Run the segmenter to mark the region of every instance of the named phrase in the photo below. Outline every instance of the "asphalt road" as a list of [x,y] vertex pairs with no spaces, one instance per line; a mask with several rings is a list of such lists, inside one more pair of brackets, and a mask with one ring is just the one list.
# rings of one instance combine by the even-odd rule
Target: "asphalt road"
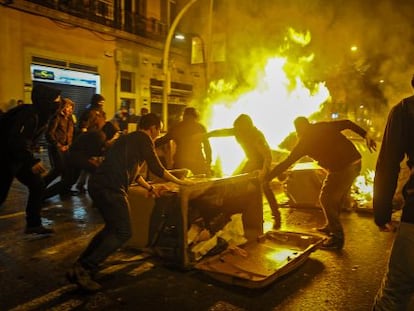
[[[170,267],[162,260],[154,256],[146,257],[134,249],[122,249],[108,259],[97,277],[103,288],[101,292],[90,294],[83,293],[65,280],[64,274],[84,248],[94,233],[100,228],[102,221],[98,211],[91,206],[88,195],[75,196],[62,203],[56,196],[43,210],[44,223],[54,226],[56,232],[54,236],[42,239],[35,239],[24,235],[24,207],[26,199],[26,190],[15,181],[7,201],[0,209],[0,228],[2,235],[0,242],[0,310],[207,310],[211,311],[224,310],[348,310],[353,311],[370,309],[384,272],[393,237],[393,233],[380,233],[374,224],[370,212],[343,212],[342,217],[346,235],[346,242],[343,251],[327,251],[318,249],[297,269],[264,288],[255,289],[240,287],[217,281],[197,270],[182,270]],[[301,232],[312,232],[312,228],[322,225],[325,221],[320,209],[283,207],[282,212],[282,230]],[[265,205],[265,219],[269,214]]]

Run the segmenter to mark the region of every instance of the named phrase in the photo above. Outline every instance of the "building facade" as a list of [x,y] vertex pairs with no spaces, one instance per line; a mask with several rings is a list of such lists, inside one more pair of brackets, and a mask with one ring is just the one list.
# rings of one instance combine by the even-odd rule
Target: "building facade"
[[[91,95],[98,92],[106,98],[105,109],[109,119],[122,107],[127,107],[131,115],[138,114],[142,106],[161,115],[163,110],[162,97],[164,84],[163,61],[164,45],[171,22],[182,8],[186,1],[159,0],[133,1],[120,0],[70,1],[17,1],[4,1],[0,7],[0,38],[2,45],[0,52],[0,109],[6,111],[15,105],[18,99],[23,99],[26,104],[31,102],[30,95],[33,85],[40,83],[52,84],[61,89],[63,97],[69,97],[76,102],[75,113],[79,114],[88,105]],[[198,57],[191,54],[191,44],[173,39],[168,58],[171,80],[168,98],[168,124],[177,120],[186,105],[198,106],[201,96],[205,93],[207,85],[204,62],[190,60]],[[202,38],[203,28],[196,38]],[[182,25],[192,25],[188,21]]]

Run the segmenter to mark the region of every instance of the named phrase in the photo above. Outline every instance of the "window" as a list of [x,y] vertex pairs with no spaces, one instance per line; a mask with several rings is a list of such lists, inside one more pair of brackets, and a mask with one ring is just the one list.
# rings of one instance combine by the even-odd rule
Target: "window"
[[113,0],[99,0],[95,2],[96,9],[95,14],[98,16],[100,16],[110,20],[113,20],[114,6]]
[[134,90],[134,73],[125,71],[121,71],[121,83],[120,87],[121,92],[127,92],[132,93]]

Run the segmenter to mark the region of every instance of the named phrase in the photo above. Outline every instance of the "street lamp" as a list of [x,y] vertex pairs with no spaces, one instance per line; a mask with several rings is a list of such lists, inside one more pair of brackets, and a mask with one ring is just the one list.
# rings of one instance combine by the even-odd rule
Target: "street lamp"
[[171,86],[171,79],[169,67],[169,52],[172,38],[175,31],[176,27],[181,19],[187,11],[194,3],[199,0],[190,0],[183,8],[178,14],[175,18],[168,32],[164,48],[163,59],[163,74],[164,80],[163,80],[162,117],[165,129],[168,129],[168,96],[170,92]]

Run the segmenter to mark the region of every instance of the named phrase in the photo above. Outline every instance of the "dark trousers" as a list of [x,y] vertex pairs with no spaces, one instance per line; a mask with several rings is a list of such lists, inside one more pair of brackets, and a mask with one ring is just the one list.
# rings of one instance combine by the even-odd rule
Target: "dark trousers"
[[92,271],[96,271],[98,267],[107,257],[113,253],[132,237],[129,210],[129,204],[126,193],[122,191],[115,191],[94,186],[89,183],[88,188],[89,193],[93,201],[94,205],[101,213],[105,223],[103,229],[96,234],[78,260],[84,267]]
[[62,175],[64,171],[65,165],[65,152],[60,151],[56,146],[52,145],[48,145],[48,154],[51,168],[47,175],[44,178],[45,185],[47,186],[58,177]]
[[[279,209],[278,211],[279,206],[276,198],[272,189],[271,190],[270,182],[267,182],[263,181],[262,184],[262,189],[270,208],[271,208],[272,215],[275,217],[279,217]],[[262,161],[253,161],[249,160],[240,171],[240,174],[253,172],[253,171],[262,169],[263,163]]]
[[54,196],[59,194],[63,196],[69,194],[72,187],[78,179],[82,171],[83,170],[89,173],[93,173],[97,168],[88,161],[89,157],[81,153],[67,152],[64,159],[65,167],[63,171],[61,180],[47,188],[45,192],[44,198],[46,199]]
[[34,174],[31,170],[31,166],[15,163],[5,160],[0,160],[0,205],[2,205],[6,200],[12,183],[15,178],[28,188],[29,194],[26,206],[26,222],[28,227],[41,226],[41,214],[42,200],[44,189],[44,184],[43,179],[40,174]]
[[[413,263],[414,257],[414,224],[403,222],[401,222],[396,234],[392,247],[387,269],[375,299],[373,310],[380,311],[409,310],[410,302],[414,294],[414,267]],[[405,206],[405,208],[410,208],[413,206]]]
[[356,177],[360,174],[361,168],[361,161],[354,163],[341,170],[333,172],[329,172],[323,183],[320,194],[320,201],[327,221],[327,225],[331,232],[336,236],[343,237],[343,228],[340,219],[340,212],[349,195],[351,187]]

